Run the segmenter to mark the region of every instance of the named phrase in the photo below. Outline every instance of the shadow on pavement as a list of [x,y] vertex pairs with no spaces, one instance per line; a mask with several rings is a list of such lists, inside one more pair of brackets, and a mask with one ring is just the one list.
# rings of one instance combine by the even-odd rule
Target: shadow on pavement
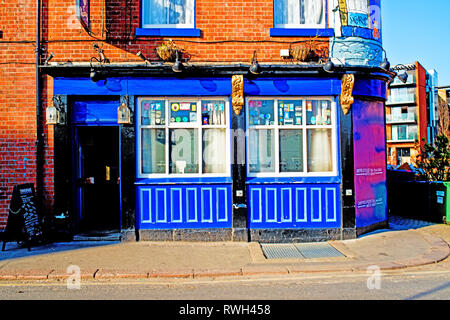
[[5,251],[0,251],[0,261],[21,258],[54,253],[72,250],[84,249],[85,248],[102,246],[113,245],[121,242],[119,241],[74,241],[72,242],[58,242],[35,246],[32,246],[30,251],[25,247],[14,242],[9,242],[6,244]]
[[418,229],[434,225],[436,225],[436,223],[406,218],[401,217],[397,216],[389,216],[389,229],[381,229],[359,236],[358,239],[372,235],[386,232],[395,231],[407,230],[414,229]]

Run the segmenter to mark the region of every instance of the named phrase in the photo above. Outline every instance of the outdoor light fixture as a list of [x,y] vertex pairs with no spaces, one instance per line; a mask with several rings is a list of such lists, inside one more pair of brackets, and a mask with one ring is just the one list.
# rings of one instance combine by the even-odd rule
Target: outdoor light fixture
[[251,64],[252,64],[249,69],[250,73],[255,74],[259,74],[261,72],[261,68],[257,60],[257,54],[256,49],[253,54],[252,61],[251,59]]
[[141,51],[138,51],[136,55],[141,59],[146,62],[149,62],[149,60],[143,55]]
[[179,73],[183,71],[184,70],[184,66],[182,62],[180,60],[180,53],[177,49],[176,54],[176,60],[173,66],[172,65],[172,70],[177,73]]
[[131,124],[131,111],[128,106],[126,101],[124,100],[123,100],[117,110],[117,117],[118,121],[116,121],[120,124]]
[[93,46],[94,50],[96,50],[98,54],[100,59],[96,59],[101,63],[109,63],[109,59],[107,58],[106,57],[102,48],[99,47],[97,43],[94,43]]
[[54,54],[52,53],[50,53],[44,63],[44,65],[48,65],[48,64],[50,61],[54,56]]
[[91,65],[90,73],[90,77],[91,81],[95,83],[99,81],[100,80],[106,80],[105,76],[103,75],[101,71],[95,68],[94,67],[92,63],[93,60],[95,60],[100,63],[102,63],[96,57],[92,57],[90,61],[90,67]]
[[92,67],[90,71],[90,77],[91,81],[95,83],[99,81],[100,79],[101,81],[101,76],[100,72],[95,70],[96,69]]
[[390,69],[390,64],[388,60],[387,59],[386,57],[383,62],[380,65],[381,68],[387,71],[391,70]]
[[333,73],[335,69],[335,65],[331,60],[330,58],[324,66],[323,65],[323,70],[329,73]]
[[59,113],[55,106],[52,105],[46,108],[46,124],[49,125],[54,125],[58,124],[59,120]]
[[46,108],[46,121],[47,125],[64,125],[66,122],[66,116],[61,98],[62,97],[56,96],[54,96],[52,105]]
[[397,76],[402,83],[406,83],[408,79],[408,74],[405,72]]

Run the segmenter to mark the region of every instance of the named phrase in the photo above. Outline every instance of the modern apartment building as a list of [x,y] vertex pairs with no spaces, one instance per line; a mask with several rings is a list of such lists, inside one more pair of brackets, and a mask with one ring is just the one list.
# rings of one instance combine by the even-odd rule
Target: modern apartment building
[[435,70],[428,71],[418,62],[411,64],[394,66],[393,68],[400,76],[396,78],[389,86],[388,93],[388,98],[386,102],[386,115],[387,161],[388,165],[397,166],[406,163],[411,163],[414,155],[416,141],[424,141],[432,144],[437,133],[438,123],[438,102],[435,88],[437,87],[438,75]]

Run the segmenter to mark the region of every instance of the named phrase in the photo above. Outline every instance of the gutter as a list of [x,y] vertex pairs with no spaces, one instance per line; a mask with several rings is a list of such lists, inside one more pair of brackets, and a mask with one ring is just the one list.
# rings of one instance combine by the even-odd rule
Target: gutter
[[44,153],[44,142],[43,140],[44,136],[42,119],[41,86],[40,58],[41,48],[41,0],[36,0],[36,47],[35,51],[36,55],[36,203],[38,212],[42,214],[43,204],[43,197]]

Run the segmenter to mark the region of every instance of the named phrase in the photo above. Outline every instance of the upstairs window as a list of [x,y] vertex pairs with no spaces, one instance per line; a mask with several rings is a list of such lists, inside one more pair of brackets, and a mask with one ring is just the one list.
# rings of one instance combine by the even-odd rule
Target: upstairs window
[[194,28],[195,23],[194,0],[142,0],[142,20],[143,18],[142,27],[145,28]]
[[325,24],[326,16],[325,17],[326,5],[325,0],[274,0],[274,16],[275,28],[324,28]]

